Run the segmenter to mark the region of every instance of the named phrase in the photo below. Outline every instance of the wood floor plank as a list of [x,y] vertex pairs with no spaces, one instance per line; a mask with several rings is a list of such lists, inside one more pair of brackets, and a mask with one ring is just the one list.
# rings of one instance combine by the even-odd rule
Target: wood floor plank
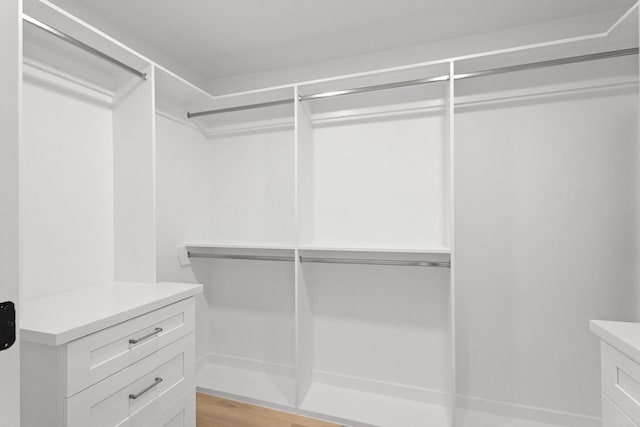
[[197,427],[341,427],[336,424],[304,417],[289,413],[279,411],[245,403],[222,398],[201,393],[197,393],[196,403],[197,407]]

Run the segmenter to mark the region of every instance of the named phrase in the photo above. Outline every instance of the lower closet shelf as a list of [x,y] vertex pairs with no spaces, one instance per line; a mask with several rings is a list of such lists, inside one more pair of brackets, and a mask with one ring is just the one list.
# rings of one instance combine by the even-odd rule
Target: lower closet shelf
[[207,363],[200,368],[197,375],[197,387],[204,391],[217,392],[256,400],[289,407],[295,407],[295,377],[282,372],[266,372],[271,369],[257,370],[215,363]]
[[449,425],[449,411],[447,406],[367,392],[321,383],[313,383],[310,388],[300,408],[305,411],[382,427],[440,427]]

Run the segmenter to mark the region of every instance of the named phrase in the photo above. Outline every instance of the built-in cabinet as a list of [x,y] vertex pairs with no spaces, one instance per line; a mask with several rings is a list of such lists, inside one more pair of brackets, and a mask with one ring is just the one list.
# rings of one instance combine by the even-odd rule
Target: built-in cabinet
[[[155,70],[151,63],[67,16],[38,3],[26,6],[24,19],[20,121],[22,129],[19,154],[20,202],[21,305],[19,310],[21,334],[20,379],[21,426],[194,426],[195,422],[195,296],[201,292],[201,285],[188,283],[156,283],[155,224],[154,127]],[[109,61],[95,55],[79,41],[101,50],[113,60]],[[128,70],[112,63],[114,58],[130,65]],[[76,46],[67,42],[73,37]]]
[[638,401],[640,389],[640,365],[639,361],[640,351],[640,329],[637,323],[610,321],[590,321],[590,330],[601,339],[601,376],[602,398],[602,427],[637,427],[640,423],[640,405]]
[[[28,300],[24,305],[21,369],[22,416],[21,426],[79,427],[129,425],[154,427],[161,426],[195,426],[195,295],[201,292],[201,285],[175,284],[115,283]],[[63,314],[58,313],[59,307],[76,307]]]
[[[199,354],[198,387],[203,390],[352,423],[412,425],[421,418],[446,426],[451,415],[452,355],[452,283],[450,271],[452,234],[451,203],[451,84],[448,80],[429,86],[395,89],[385,93],[372,93],[346,98],[298,102],[299,97],[363,81],[350,79],[315,85],[303,85],[259,92],[244,96],[203,100],[203,108],[224,111],[198,117],[196,103],[183,105],[193,116],[190,120],[171,113],[168,89],[157,109],[158,255],[164,260],[158,274],[162,280],[195,280],[204,283],[207,317]],[[368,85],[449,72],[448,64],[369,78]],[[266,104],[263,108],[236,109],[243,104]],[[273,105],[284,98],[292,102]]]
[[[29,301],[108,282],[179,282],[203,284],[203,294],[189,296],[189,332],[109,371],[108,378],[64,378],[69,387],[98,391],[77,404],[84,409],[78,425],[89,422],[86,410],[108,400],[111,392],[131,386],[127,368],[150,375],[161,365],[172,379],[181,372],[203,391],[356,426],[429,427],[493,425],[526,418],[558,425],[596,426],[600,397],[591,368],[598,363],[581,319],[600,309],[605,314],[632,307],[623,290],[613,295],[603,283],[612,278],[626,284],[633,273],[633,256],[612,258],[633,243],[627,231],[637,194],[620,190],[637,169],[637,59],[632,51],[607,59],[545,63],[552,59],[637,47],[637,23],[627,16],[609,34],[530,47],[222,96],[211,95],[65,13],[33,3],[27,12],[133,68],[126,71],[25,23],[24,132],[22,144],[23,294]],[[181,389],[160,405],[167,408],[153,425],[170,425],[193,404],[193,393]],[[66,344],[68,350],[104,334],[93,331]],[[549,387],[560,378],[571,378],[561,387]],[[529,386],[515,390],[518,378]],[[196,365],[190,378],[187,359]],[[147,331],[133,328],[125,336]],[[580,338],[564,346],[567,336]]]

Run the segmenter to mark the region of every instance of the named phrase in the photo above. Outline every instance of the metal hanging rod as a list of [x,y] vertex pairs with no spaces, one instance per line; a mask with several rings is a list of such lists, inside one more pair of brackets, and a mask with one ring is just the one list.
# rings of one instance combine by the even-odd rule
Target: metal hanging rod
[[257,261],[279,261],[292,262],[296,259],[292,256],[278,256],[256,255],[225,254],[204,253],[200,253],[188,252],[188,258],[198,258],[221,259],[248,260]]
[[300,262],[320,263],[339,264],[350,264],[373,265],[404,266],[427,267],[434,267],[451,268],[451,261],[420,261],[398,260],[368,259],[354,259],[336,258],[314,257],[300,256]]
[[[505,67],[484,70],[454,75],[454,80],[472,78],[540,68],[575,63],[632,55],[638,54],[639,48],[626,49],[596,53],[552,60],[542,61]],[[375,91],[425,84],[436,82],[449,81],[449,74],[427,78],[379,85],[368,86],[352,89],[334,91],[307,95],[299,95],[299,101],[303,101]]]
[[54,28],[23,13],[23,20],[28,23],[54,36],[79,48],[93,55],[113,64],[138,77],[146,81],[147,74],[137,70],[126,64],[88,45],[70,36],[69,35]]
[[[380,265],[397,266],[434,267],[450,268],[452,262],[448,261],[431,261],[409,260],[361,259],[332,258],[320,257],[315,257],[299,256],[300,262],[340,264]],[[292,262],[296,260],[293,256],[279,256],[257,255],[225,254],[205,253],[189,252],[187,253],[189,258],[224,259],[259,261],[275,261]]]
[[367,92],[383,90],[402,87],[425,84],[429,83],[446,81],[449,80],[449,75],[443,75],[439,76],[406,81],[384,84],[361,87],[352,89],[333,91],[315,94],[305,95],[298,95],[299,101],[304,101],[316,99],[333,97]]
[[[472,78],[547,67],[625,56],[638,54],[639,48],[625,49],[543,61],[484,70],[454,75],[454,80]],[[298,100],[303,101],[370,92],[431,83],[449,81],[449,74],[406,81],[385,84],[366,86],[357,88],[304,95],[298,95]],[[293,98],[274,101],[192,113],[187,113],[188,118],[260,108],[294,103]]]
[[187,114],[187,118],[191,119],[191,118],[209,115],[225,113],[247,110],[252,109],[269,107],[281,105],[292,104],[294,103],[294,99],[293,98],[289,99],[286,99],[246,105],[234,107],[197,112],[192,113],[188,112]]
[[478,71],[460,74],[456,74],[454,77],[455,80],[493,75],[539,68],[576,63],[633,55],[639,54],[639,48],[629,48],[620,50],[610,51],[584,55],[570,57],[536,62]]

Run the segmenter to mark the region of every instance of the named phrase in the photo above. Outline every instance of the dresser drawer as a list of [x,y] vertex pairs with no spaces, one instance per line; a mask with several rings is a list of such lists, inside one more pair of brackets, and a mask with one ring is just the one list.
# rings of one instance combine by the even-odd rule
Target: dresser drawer
[[625,414],[636,424],[640,424],[640,365],[609,345],[603,342],[601,347],[602,367],[602,387],[604,395],[608,398]]
[[138,361],[176,340],[194,331],[195,327],[195,309],[194,298],[190,298],[124,322],[71,342],[67,345],[66,364],[66,370],[68,377],[65,397],[69,397]]
[[638,425],[636,424],[613,403],[608,397],[603,394],[602,397],[602,427],[638,427]]
[[194,388],[195,341],[194,334],[189,334],[130,366],[66,400],[67,427],[136,427],[143,426],[150,421],[165,408],[175,402],[185,393]]
[[164,410],[152,420],[148,423],[143,426],[145,427],[196,427],[196,413],[195,400],[196,392],[195,387],[193,387],[179,399]]

